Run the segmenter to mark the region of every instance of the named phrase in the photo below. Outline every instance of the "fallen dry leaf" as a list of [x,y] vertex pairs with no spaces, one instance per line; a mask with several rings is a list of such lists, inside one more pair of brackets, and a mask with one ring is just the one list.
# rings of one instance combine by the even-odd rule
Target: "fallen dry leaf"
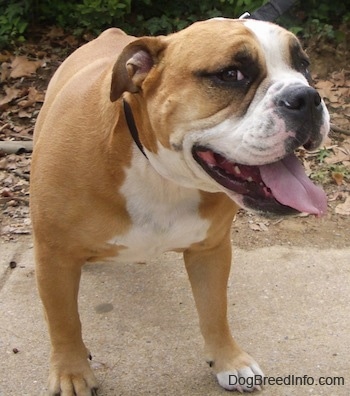
[[10,63],[7,62],[3,62],[0,67],[0,81],[1,83],[7,80],[9,77],[11,73],[11,67]]
[[346,105],[348,106],[345,106],[345,111],[344,109],[343,114],[349,117],[350,117],[350,105]]
[[268,231],[268,228],[264,223],[260,222],[257,224],[259,225],[261,230],[264,231]]
[[0,63],[6,62],[10,60],[12,56],[10,52],[5,50],[4,50],[0,52]]
[[324,162],[329,165],[330,165],[350,160],[350,151],[345,150],[347,149],[336,147],[334,147],[332,151],[333,151],[334,154],[330,155],[329,157],[325,158]]
[[29,87],[28,90],[28,94],[27,98],[23,100],[18,103],[19,107],[24,108],[30,107],[31,106],[37,102],[38,102],[42,103],[44,100],[44,93],[37,91],[35,87]]
[[10,103],[11,101],[20,97],[21,91],[20,89],[17,89],[13,87],[5,87],[5,90],[6,96],[2,97],[0,100],[0,108],[4,105]]
[[64,36],[64,32],[63,28],[55,26],[53,26],[47,34],[47,37],[52,38],[50,39],[56,38],[60,38]]
[[335,181],[338,186],[339,186],[343,183],[344,177],[345,176],[341,173],[337,172],[332,172],[332,177],[334,181]]
[[332,94],[332,89],[334,85],[331,81],[325,80],[319,80],[315,85],[318,91],[323,98],[329,98]]
[[342,215],[350,215],[350,196],[348,196],[345,201],[344,203],[338,204],[336,208],[335,209],[335,213]]
[[16,56],[11,64],[12,70],[9,77],[14,78],[18,78],[28,76],[36,72],[37,69],[42,65],[42,61],[38,60],[39,61],[31,61],[26,58],[28,57],[22,56]]
[[342,71],[336,71],[331,74],[332,79],[334,80],[335,86],[340,87],[342,87],[346,85],[346,75],[345,70],[340,70]]
[[32,116],[32,114],[27,112],[24,110],[20,110],[18,113],[18,117],[21,118],[31,118]]
[[0,170],[6,169],[8,162],[6,158],[6,157],[2,158],[0,160]]
[[266,231],[264,232],[268,231],[268,228],[264,223],[260,222],[258,223],[253,223],[249,224],[249,228],[254,231]]

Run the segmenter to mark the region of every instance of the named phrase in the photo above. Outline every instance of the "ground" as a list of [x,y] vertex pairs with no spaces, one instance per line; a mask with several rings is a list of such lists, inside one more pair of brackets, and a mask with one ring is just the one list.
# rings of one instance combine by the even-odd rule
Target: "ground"
[[[300,217],[266,219],[257,215],[240,211],[236,218],[232,228],[232,237],[234,244],[242,248],[249,249],[265,246],[279,245],[325,247],[341,248],[350,246],[350,134],[349,130],[350,110],[350,86],[349,53],[344,42],[335,46],[310,40],[308,44],[309,56],[314,63],[313,76],[316,86],[325,100],[331,114],[332,129],[328,138],[323,147],[311,153],[301,149],[298,153],[306,168],[308,175],[324,188],[328,196],[329,204],[328,214],[320,219],[309,216]],[[52,75],[63,59],[81,43],[75,38],[56,28],[52,28],[19,47],[16,51],[1,51],[0,56],[0,204],[2,212],[0,220],[0,234],[2,239],[15,241],[31,233],[29,214],[29,182],[31,149],[34,124],[43,101],[46,88]]]

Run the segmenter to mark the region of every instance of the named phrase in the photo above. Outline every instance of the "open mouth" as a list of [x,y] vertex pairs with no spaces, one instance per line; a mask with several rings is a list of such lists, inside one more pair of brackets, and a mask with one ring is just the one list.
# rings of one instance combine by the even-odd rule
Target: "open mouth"
[[304,212],[321,216],[326,212],[327,206],[327,197],[323,190],[312,183],[305,173],[304,169],[300,162],[294,154],[291,154],[279,161],[267,165],[255,166],[244,165],[233,162],[229,160],[222,155],[206,147],[198,146],[194,146],[192,150],[192,155],[199,165],[218,183],[225,188],[227,193],[232,192],[240,195],[244,206],[266,213],[286,215],[300,212]]

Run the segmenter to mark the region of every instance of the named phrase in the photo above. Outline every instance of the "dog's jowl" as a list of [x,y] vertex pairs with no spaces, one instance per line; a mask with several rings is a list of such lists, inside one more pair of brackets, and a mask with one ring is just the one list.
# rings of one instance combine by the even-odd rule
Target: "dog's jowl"
[[[140,261],[169,250],[182,251],[192,288],[205,346],[206,359],[216,374],[219,384],[229,390],[251,390],[260,386],[247,379],[263,375],[257,363],[237,345],[232,336],[227,319],[227,283],[231,262],[230,228],[232,220],[239,207],[271,215],[284,215],[305,212],[320,216],[326,211],[326,195],[309,180],[293,151],[298,147],[316,148],[327,134],[329,127],[329,116],[322,99],[309,82],[308,59],[295,36],[274,24],[259,21],[221,19],[196,23],[184,30],[168,36],[134,38],[117,29],[110,29],[76,51],[61,65],[52,79],[36,125],[31,182],[31,211],[34,230],[37,280],[51,339],[51,360],[48,393],[79,396],[93,394],[98,385],[87,358],[88,353],[82,339],[77,300],[81,270],[84,263],[113,257],[116,262]],[[231,382],[232,376],[241,377],[248,380]]]

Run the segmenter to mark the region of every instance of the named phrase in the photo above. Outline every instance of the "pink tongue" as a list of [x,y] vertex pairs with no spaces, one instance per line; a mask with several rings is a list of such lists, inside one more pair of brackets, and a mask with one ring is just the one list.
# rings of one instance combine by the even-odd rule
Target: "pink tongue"
[[282,204],[293,208],[299,211],[321,216],[325,214],[327,207],[327,198],[325,192],[320,188],[313,184],[306,174],[302,165],[295,155],[291,154],[280,161],[271,164],[265,165],[259,167],[262,178],[266,186],[270,188],[276,200]]

